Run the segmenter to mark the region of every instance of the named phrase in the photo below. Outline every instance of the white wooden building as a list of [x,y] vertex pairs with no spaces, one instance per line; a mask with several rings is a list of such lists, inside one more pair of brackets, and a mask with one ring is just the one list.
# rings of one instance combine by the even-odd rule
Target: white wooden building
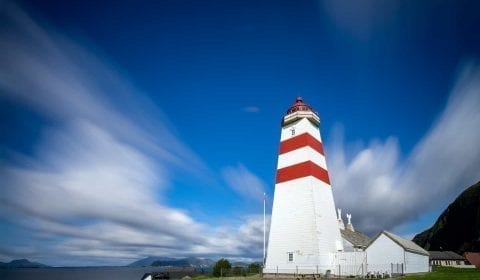
[[367,271],[372,273],[379,272],[381,273],[386,272],[402,274],[410,273],[429,272],[429,253],[412,241],[403,238],[387,231],[382,231],[376,236],[366,249],[368,266]]
[[466,259],[462,256],[452,251],[429,251],[430,257],[430,266],[440,266],[461,267],[473,267],[466,264]]

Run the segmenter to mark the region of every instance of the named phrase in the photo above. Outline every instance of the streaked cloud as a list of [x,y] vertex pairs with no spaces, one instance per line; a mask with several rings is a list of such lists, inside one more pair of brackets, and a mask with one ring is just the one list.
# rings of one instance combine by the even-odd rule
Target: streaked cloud
[[263,201],[263,195],[268,186],[265,183],[242,164],[239,164],[235,167],[228,167],[224,168],[222,174],[225,181],[234,191],[248,199],[260,201]]
[[[182,256],[221,256],[228,252],[231,256],[252,257],[257,256],[258,238],[252,236],[247,240],[237,232],[239,228],[246,232],[258,234],[257,217],[233,218],[229,227],[209,225],[196,221],[188,211],[164,204],[165,188],[171,187],[172,176],[179,169],[205,183],[215,174],[200,157],[171,132],[168,118],[110,62],[98,57],[61,35],[38,24],[12,3],[4,3],[0,13],[0,97],[28,107],[49,120],[42,128],[41,137],[33,141],[33,152],[29,154],[12,153],[0,165],[2,188],[0,195],[0,219],[25,230],[28,239],[22,244],[0,244],[0,257],[6,260],[13,258],[31,258],[51,265],[79,265],[124,264],[149,255]],[[246,181],[259,184],[258,178],[241,166],[240,171],[250,176]]]
[[480,64],[472,62],[463,66],[452,90],[446,107],[433,126],[418,143],[404,161],[399,156],[398,138],[390,137],[384,141],[374,140],[366,147],[355,152],[347,158],[349,147],[342,139],[341,130],[337,130],[336,135],[329,144],[329,155],[328,160],[334,193],[337,205],[354,214],[354,222],[358,228],[372,234],[382,229],[394,229],[414,220],[424,212],[446,207],[463,189],[480,180],[480,150],[478,146],[480,137]]
[[258,113],[260,110],[260,108],[256,106],[246,106],[248,107],[244,107],[243,110],[244,112],[251,113]]

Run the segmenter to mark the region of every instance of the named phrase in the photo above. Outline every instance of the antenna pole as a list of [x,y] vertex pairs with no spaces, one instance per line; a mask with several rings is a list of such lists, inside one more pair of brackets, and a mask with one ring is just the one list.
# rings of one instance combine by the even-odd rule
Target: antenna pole
[[266,251],[266,246],[265,248],[266,242],[266,216],[265,209],[266,199],[266,195],[264,192],[263,203],[263,267],[265,267]]

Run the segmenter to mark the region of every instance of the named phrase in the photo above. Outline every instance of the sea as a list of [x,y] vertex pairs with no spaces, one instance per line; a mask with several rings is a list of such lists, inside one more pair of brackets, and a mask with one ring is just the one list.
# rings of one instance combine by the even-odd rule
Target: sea
[[[105,279],[126,280],[141,280],[145,273],[158,272],[163,271],[158,267],[75,267],[71,268],[61,267],[57,268],[53,267],[47,268],[16,268],[0,269],[0,280],[33,280],[31,279],[40,280],[101,280]],[[170,279],[180,279],[188,274],[185,272],[169,272]]]

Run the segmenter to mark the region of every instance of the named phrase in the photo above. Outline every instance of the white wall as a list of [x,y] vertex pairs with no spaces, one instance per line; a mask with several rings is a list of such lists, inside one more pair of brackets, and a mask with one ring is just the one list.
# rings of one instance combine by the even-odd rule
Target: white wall
[[374,272],[382,272],[391,271],[391,264],[404,263],[404,249],[388,237],[382,233],[366,250],[367,254],[367,271]]
[[326,164],[325,157],[321,154],[315,150],[308,146],[301,148],[279,155],[277,169],[279,169],[296,164],[306,161],[312,161],[317,165],[327,170],[327,166]]
[[308,119],[304,118],[303,118],[282,128],[281,137],[280,141],[283,141],[291,138],[292,137],[291,129],[294,128],[295,130],[295,136],[304,133],[308,133],[316,138],[322,143],[320,134],[319,127],[311,123]]
[[410,252],[407,251],[405,254],[405,261],[406,259],[405,268],[405,273],[409,273],[428,272],[429,270],[429,256],[427,256]]
[[[272,216],[266,263],[264,273],[276,273],[277,269],[279,273],[295,273],[299,269],[301,274],[302,269],[307,273],[313,273],[319,265],[319,271],[323,273],[328,269],[333,270],[336,265],[335,252],[339,249],[343,249],[342,243],[334,209],[335,209],[331,187],[322,181],[312,176],[301,178],[277,184],[275,188]],[[288,252],[294,252],[294,262],[288,262]]]
[[429,272],[429,257],[424,255],[414,253],[406,251],[399,245],[382,233],[366,250],[367,254],[368,271],[375,272],[377,271],[382,272],[386,271],[391,272],[391,268],[392,264],[403,264],[404,273],[408,273]]
[[346,252],[353,252],[354,250],[353,244],[351,243],[347,240],[343,238],[342,239],[344,250]]

